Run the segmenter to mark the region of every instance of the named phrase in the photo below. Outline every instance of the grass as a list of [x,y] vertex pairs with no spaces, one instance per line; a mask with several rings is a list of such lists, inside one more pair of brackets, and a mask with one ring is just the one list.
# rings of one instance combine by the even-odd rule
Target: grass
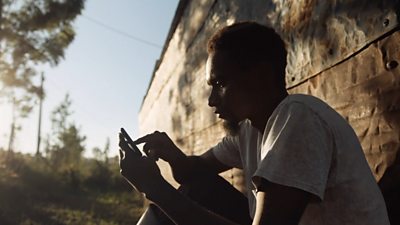
[[25,225],[33,225],[37,224],[44,225],[90,225],[88,224],[105,225],[135,224],[143,210],[143,197],[130,189],[129,186],[121,181],[122,188],[109,188],[93,187],[93,185],[85,185],[84,181],[77,185],[71,186],[57,174],[48,170],[40,169],[41,160],[30,156],[15,154],[10,158],[5,151],[0,151],[0,225],[14,225],[18,224]]

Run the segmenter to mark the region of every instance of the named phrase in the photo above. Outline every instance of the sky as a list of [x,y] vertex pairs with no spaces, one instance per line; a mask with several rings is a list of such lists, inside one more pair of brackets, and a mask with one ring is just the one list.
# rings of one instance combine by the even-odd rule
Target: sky
[[[91,150],[95,147],[103,148],[108,137],[110,138],[111,148],[110,156],[116,155],[118,150],[118,131],[123,126],[133,138],[138,137],[138,115],[143,98],[146,93],[156,61],[159,58],[179,0],[148,0],[144,1],[134,0],[87,0],[85,8],[82,15],[78,17],[74,24],[76,35],[75,39],[66,51],[65,58],[56,67],[42,66],[37,68],[39,72],[43,72],[45,76],[44,88],[46,92],[46,98],[43,103],[42,132],[42,138],[51,132],[51,125],[50,116],[55,107],[61,103],[67,93],[72,101],[71,108],[73,112],[71,119],[80,129],[82,134],[87,138],[85,142],[86,150],[84,155],[88,157],[92,156]],[[38,106],[36,106],[28,118],[17,120],[22,129],[16,135],[13,148],[17,151],[30,154],[36,153],[38,121]],[[12,110],[11,106],[2,102],[0,106],[0,147],[7,149],[10,131]],[[39,84],[40,76],[35,77],[35,83]]]

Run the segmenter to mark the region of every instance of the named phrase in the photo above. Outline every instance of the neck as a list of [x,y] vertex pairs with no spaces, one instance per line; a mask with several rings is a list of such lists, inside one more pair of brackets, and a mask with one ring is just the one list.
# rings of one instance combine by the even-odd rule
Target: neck
[[288,95],[287,91],[285,90],[274,98],[268,97],[264,97],[270,99],[267,103],[263,102],[259,104],[263,107],[261,109],[256,111],[256,113],[251,117],[249,119],[251,122],[252,126],[256,128],[259,132],[263,133],[264,131],[269,118],[273,112],[283,99],[287,97]]

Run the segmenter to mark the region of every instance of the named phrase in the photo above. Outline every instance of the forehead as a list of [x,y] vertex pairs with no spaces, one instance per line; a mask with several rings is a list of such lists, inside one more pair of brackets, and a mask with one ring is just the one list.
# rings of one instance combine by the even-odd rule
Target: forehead
[[211,75],[212,73],[212,68],[211,70],[212,65],[211,60],[212,62],[211,55],[209,55],[207,59],[206,66],[206,71],[205,76],[207,84],[211,85],[212,81],[213,80],[211,76],[213,75]]
[[210,54],[207,59],[206,66],[206,80],[209,85],[212,85],[215,81],[226,80],[232,78],[232,77],[237,75],[239,72],[238,68],[233,63],[228,60],[228,57],[223,54],[217,54],[219,53],[215,54]]

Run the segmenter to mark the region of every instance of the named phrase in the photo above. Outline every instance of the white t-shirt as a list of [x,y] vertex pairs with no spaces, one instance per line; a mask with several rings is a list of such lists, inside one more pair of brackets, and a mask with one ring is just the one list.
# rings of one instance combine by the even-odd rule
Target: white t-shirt
[[350,125],[334,110],[321,100],[311,96],[296,94],[285,98],[274,111],[268,120],[263,135],[250,125],[250,121],[242,122],[239,135],[234,137],[225,137],[213,150],[216,158],[226,165],[243,169],[245,174],[251,216],[254,217],[255,209],[255,189],[252,178],[257,176],[278,184],[297,188],[311,193],[315,196],[305,209],[300,224],[305,225],[345,225],[349,224],[372,225],[389,225],[385,204],[382,196],[368,165],[357,137]]

